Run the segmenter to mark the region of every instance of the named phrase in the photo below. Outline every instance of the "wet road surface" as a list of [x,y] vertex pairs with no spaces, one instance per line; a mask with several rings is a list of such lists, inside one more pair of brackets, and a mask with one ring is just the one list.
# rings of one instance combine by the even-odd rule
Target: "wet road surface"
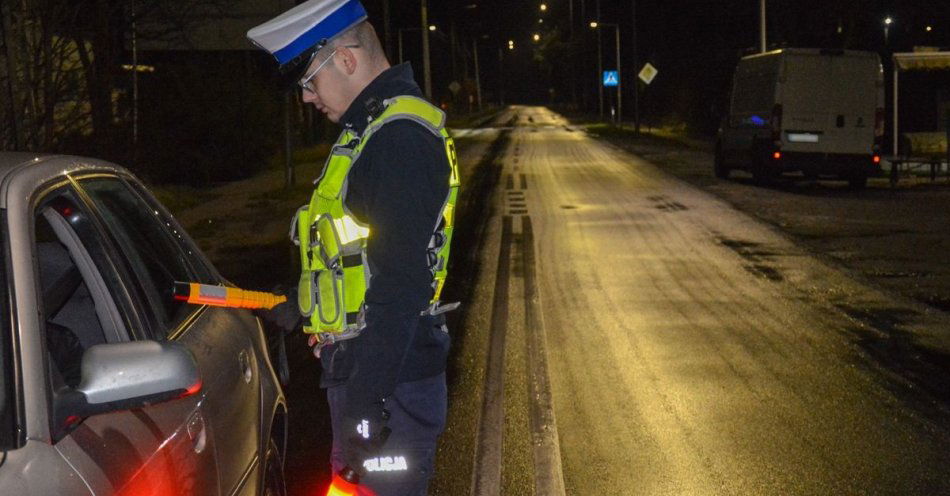
[[507,129],[461,131],[462,139],[504,139],[483,173],[495,185],[476,252],[464,251],[477,268],[466,275],[467,309],[456,327],[449,426],[441,444],[433,494],[522,494],[871,494],[938,494],[950,492],[950,353],[950,321],[945,314],[863,284],[810,255],[781,234],[706,193],[666,175],[645,161],[595,140],[543,107],[514,107],[496,121]]

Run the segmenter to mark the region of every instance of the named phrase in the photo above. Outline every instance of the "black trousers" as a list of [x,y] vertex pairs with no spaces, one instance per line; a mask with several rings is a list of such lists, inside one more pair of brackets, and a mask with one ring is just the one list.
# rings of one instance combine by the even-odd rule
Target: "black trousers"
[[[376,470],[364,473],[360,481],[360,494],[383,496],[426,496],[429,481],[434,471],[434,460],[437,441],[445,426],[447,405],[447,393],[444,373],[433,377],[416,381],[398,384],[392,397],[386,399],[386,407],[390,414],[388,425],[392,432],[386,444],[370,464]],[[331,458],[333,473],[338,473],[345,465],[342,452],[342,439],[353,435],[347,431],[355,426],[341,426],[347,386],[341,385],[327,389],[333,433],[333,444]]]

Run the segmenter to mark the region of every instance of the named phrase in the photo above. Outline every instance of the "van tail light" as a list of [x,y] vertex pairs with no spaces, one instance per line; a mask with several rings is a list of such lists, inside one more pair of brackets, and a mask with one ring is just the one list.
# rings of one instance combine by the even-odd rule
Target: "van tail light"
[[781,141],[782,119],[783,109],[781,104],[775,104],[772,111],[771,121],[772,133],[772,140],[776,142]]

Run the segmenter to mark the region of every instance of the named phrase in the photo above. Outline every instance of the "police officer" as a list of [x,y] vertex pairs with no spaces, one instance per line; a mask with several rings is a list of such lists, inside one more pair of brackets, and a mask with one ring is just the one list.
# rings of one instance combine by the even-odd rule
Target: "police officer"
[[310,0],[247,32],[250,40],[273,55],[283,71],[298,82],[303,100],[343,127],[309,204],[299,210],[292,229],[294,242],[300,246],[302,272],[294,302],[276,307],[268,317],[286,327],[303,327],[322,364],[321,386],[326,388],[333,429],[332,467],[336,475],[348,469],[358,474],[360,486],[379,494],[424,495],[433,470],[436,442],[444,427],[446,412],[445,364],[450,341],[442,319],[447,306],[438,301],[446,274],[458,180],[454,146],[444,127],[444,113],[424,100],[408,63],[391,67],[359,0]]

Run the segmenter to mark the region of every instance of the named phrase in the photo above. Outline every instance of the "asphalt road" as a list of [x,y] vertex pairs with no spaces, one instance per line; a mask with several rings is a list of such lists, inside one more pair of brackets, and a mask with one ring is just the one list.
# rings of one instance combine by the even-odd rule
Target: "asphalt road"
[[462,139],[503,139],[476,178],[489,178],[477,248],[467,247],[474,268],[466,272],[467,309],[454,331],[457,349],[453,360],[449,426],[441,444],[433,494],[525,494],[950,494],[950,321],[946,314],[880,291],[819,260],[774,229],[698,189],[665,174],[647,162],[589,137],[546,108],[514,106],[496,122],[508,129],[462,131]]

